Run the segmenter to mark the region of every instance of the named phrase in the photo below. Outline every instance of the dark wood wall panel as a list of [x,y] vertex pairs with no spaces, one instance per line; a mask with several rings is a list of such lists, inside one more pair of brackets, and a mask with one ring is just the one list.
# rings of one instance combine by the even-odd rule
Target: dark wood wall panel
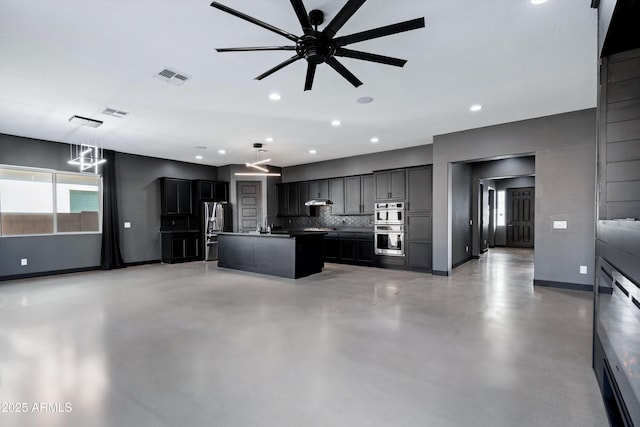
[[616,82],[640,77],[640,57],[635,58],[631,58],[627,60],[623,60],[618,62],[613,62],[609,65],[608,74],[608,83]]
[[599,206],[598,220],[626,218],[640,218],[640,49],[603,58],[600,72],[601,76],[600,99],[600,128],[598,160]]
[[640,140],[629,140],[631,141],[626,141],[607,144],[606,151],[606,157],[609,162],[625,161],[630,160],[635,160],[640,159]]
[[640,180],[640,160],[633,160],[629,161],[610,162],[607,167],[607,173],[606,177],[608,182],[623,181],[629,181]]
[[634,201],[630,202],[611,202],[607,203],[606,208],[606,216],[609,218],[634,218],[634,214],[640,211],[640,201]]
[[608,142],[624,141],[629,140],[636,139],[640,139],[640,119],[635,120],[629,120],[620,122],[608,123],[607,126],[607,138]]
[[613,182],[607,183],[607,193],[609,202],[624,201],[640,201],[640,181],[625,181],[621,182]]
[[640,98],[636,98],[630,100],[611,103],[607,104],[607,118],[609,123],[628,120],[639,119],[640,117]]
[[632,99],[640,97],[640,77],[635,79],[627,80],[619,82],[609,84],[607,90],[607,103],[615,102]]

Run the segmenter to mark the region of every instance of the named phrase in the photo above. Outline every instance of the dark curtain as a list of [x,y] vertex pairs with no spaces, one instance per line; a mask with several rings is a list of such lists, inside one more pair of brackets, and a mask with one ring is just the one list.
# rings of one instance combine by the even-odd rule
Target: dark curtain
[[125,267],[120,251],[118,210],[117,203],[116,168],[116,153],[111,150],[104,150],[104,157],[107,161],[102,165],[103,187],[103,215],[102,234],[101,257],[101,269],[107,270]]

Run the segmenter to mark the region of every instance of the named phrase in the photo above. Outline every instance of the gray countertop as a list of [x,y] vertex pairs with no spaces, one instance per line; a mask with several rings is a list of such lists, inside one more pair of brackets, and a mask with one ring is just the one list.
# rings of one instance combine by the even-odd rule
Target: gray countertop
[[222,232],[216,233],[219,235],[227,235],[245,237],[254,237],[277,238],[290,238],[298,236],[309,235],[327,234],[327,231],[315,231],[293,230],[289,231],[279,230],[274,233],[260,233],[254,232],[242,233]]

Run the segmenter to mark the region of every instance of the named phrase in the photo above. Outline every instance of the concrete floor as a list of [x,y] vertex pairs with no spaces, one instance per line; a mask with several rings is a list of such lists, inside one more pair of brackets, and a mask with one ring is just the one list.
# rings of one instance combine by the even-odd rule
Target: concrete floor
[[[215,264],[198,262],[179,265],[152,265],[107,272],[93,272],[0,283],[0,425],[5,426],[395,426],[603,426],[608,424],[591,367],[592,294],[532,287],[532,251],[492,249],[488,255],[459,267],[451,277],[436,277],[427,274],[328,264],[323,273],[296,281],[216,268]],[[15,410],[15,403],[26,403],[26,413],[8,413],[1,410]]]

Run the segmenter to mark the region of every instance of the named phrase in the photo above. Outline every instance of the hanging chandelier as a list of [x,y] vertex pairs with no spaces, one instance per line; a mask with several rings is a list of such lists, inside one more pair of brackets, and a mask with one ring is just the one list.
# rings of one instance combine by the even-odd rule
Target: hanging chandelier
[[80,172],[84,172],[91,171],[92,167],[94,173],[98,174],[98,166],[106,162],[102,147],[98,145],[95,135],[95,129],[104,123],[101,121],[75,115],[68,119],[70,123],[85,127],[93,128],[93,140],[91,142],[88,134],[86,142],[82,142],[74,144],[70,144],[70,159],[67,164],[79,166]]
[[254,143],[252,147],[256,149],[256,160],[251,163],[245,163],[245,167],[252,169],[258,170],[261,172],[235,172],[234,175],[239,176],[281,176],[281,173],[271,173],[267,167],[265,167],[267,163],[271,161],[271,159],[260,159],[260,152],[266,152],[266,150],[262,148],[264,144],[260,143]]

